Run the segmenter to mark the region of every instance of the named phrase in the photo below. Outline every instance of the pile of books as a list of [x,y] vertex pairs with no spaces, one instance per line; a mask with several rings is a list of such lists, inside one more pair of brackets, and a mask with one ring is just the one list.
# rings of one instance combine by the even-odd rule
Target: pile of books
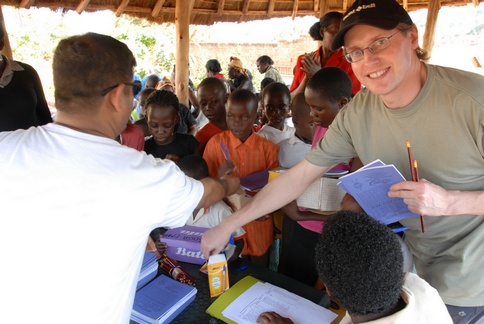
[[130,319],[140,324],[159,323],[169,323],[194,300],[197,292],[196,288],[191,286],[185,285],[164,275],[160,275],[136,292],[133,308]]

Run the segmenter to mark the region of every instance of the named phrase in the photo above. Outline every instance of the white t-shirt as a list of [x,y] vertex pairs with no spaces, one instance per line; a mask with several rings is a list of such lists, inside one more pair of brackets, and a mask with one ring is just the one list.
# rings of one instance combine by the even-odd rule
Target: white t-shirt
[[203,195],[203,187],[201,183],[185,176],[173,162],[153,158],[107,138],[86,134],[55,124],[0,134],[0,211],[0,253],[3,265],[0,280],[0,297],[2,301],[2,322],[15,322],[22,318],[44,323],[128,323],[132,306],[137,278],[149,234],[152,229],[162,226],[171,227],[182,226]]
[[293,134],[291,137],[280,142],[278,145],[280,148],[278,155],[279,163],[281,167],[286,168],[291,168],[303,160],[308,153],[311,149],[311,144],[305,143]]
[[275,144],[278,144],[285,139],[287,139],[291,137],[295,132],[295,128],[289,126],[285,124],[282,131],[271,126],[265,125],[257,132],[258,135],[269,140],[270,141]]
[[[429,324],[433,323],[446,324],[452,324],[452,320],[443,301],[436,290],[432,287],[424,280],[412,273],[406,273],[404,279],[401,296],[406,304],[405,308],[389,316],[376,320],[364,322],[364,323],[379,324]],[[347,313],[339,324],[352,324],[351,319]]]
[[[209,228],[215,227],[221,223],[223,219],[229,216],[233,213],[232,209],[225,203],[221,201],[214,204],[207,209],[201,208],[195,217],[191,216],[187,221],[186,225],[196,226],[200,227]],[[234,239],[240,239],[244,236],[246,232],[241,226],[235,229],[233,235]],[[232,245],[228,245],[225,250],[226,258],[229,259],[233,254],[236,248]]]

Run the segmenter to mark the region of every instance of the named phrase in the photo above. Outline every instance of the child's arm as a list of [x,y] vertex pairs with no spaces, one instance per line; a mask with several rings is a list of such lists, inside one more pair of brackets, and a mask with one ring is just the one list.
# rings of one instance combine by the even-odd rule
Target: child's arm
[[233,255],[229,258],[228,263],[230,263],[238,259],[239,255],[241,254],[244,247],[244,240],[242,239],[238,239],[234,241],[235,243],[235,249]]
[[280,209],[289,217],[293,220],[295,221],[316,220],[320,221],[324,221],[328,220],[331,216],[332,215],[324,215],[316,213],[309,211],[300,211],[297,206],[296,201],[293,201]]

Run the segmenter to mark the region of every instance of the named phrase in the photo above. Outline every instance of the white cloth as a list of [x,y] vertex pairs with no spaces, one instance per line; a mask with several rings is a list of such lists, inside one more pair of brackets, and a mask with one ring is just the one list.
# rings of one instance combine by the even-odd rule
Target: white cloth
[[[190,216],[185,225],[197,226],[199,227],[210,228],[214,227],[221,223],[223,219],[229,216],[233,213],[232,209],[225,203],[221,201],[214,204],[207,209],[200,209],[195,218]],[[240,239],[244,236],[246,232],[241,226],[235,229],[233,235],[234,239]],[[229,244],[225,250],[226,258],[229,259],[233,254],[235,250],[235,247]]]
[[[404,279],[401,296],[406,304],[405,308],[391,315],[376,320],[364,322],[364,323],[381,324],[431,324],[435,323],[444,324],[448,323],[452,324],[451,318],[444,303],[436,290],[432,287],[424,280],[412,273],[406,273]],[[347,313],[339,324],[352,324],[351,319]]]
[[295,128],[289,126],[285,124],[282,131],[271,126],[265,125],[257,132],[258,135],[269,140],[273,143],[275,144],[279,144],[282,140],[290,138],[295,132]]
[[281,167],[286,168],[291,168],[297,164],[304,159],[311,149],[311,144],[305,143],[293,134],[291,137],[282,141],[278,144],[280,148],[278,155],[279,163]]
[[0,253],[3,263],[0,279],[0,297],[2,301],[2,322],[13,322],[29,319],[42,323],[129,323],[138,274],[150,231],[159,226],[175,227],[183,225],[203,195],[203,184],[186,176],[170,161],[157,159],[122,145],[111,139],[82,133],[56,124],[49,124],[42,127],[0,133],[0,209]]

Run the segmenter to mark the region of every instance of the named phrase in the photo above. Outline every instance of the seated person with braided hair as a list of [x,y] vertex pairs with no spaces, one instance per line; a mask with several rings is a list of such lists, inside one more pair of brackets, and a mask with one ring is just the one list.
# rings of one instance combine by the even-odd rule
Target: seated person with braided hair
[[[328,293],[346,309],[347,313],[340,323],[346,324],[357,323],[452,323],[450,316],[438,292],[425,281],[413,273],[403,273],[403,257],[400,244],[396,235],[388,227],[365,214],[348,211],[340,211],[327,222],[316,247],[315,260],[319,276],[323,281]],[[259,315],[258,322],[267,323],[293,323],[274,312],[266,312]]]

